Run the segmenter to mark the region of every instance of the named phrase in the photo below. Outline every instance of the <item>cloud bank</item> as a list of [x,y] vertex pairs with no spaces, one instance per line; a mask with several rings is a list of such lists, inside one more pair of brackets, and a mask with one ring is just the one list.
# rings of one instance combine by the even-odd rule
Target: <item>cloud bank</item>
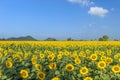
[[88,13],[89,14],[94,16],[105,17],[106,15],[109,11],[106,9],[102,7],[96,7],[98,6],[91,7],[93,3],[95,5],[93,1],[94,0],[68,0],[69,2],[74,3],[81,4],[79,5],[85,6],[89,6],[90,10],[89,8]]
[[68,1],[73,3],[77,3],[84,6],[88,6],[92,4],[93,4],[95,3],[89,0],[68,0]]
[[96,15],[94,16],[104,17],[109,11],[108,10],[101,7],[95,7],[97,6],[93,7],[90,7],[90,10],[87,12],[91,15]]

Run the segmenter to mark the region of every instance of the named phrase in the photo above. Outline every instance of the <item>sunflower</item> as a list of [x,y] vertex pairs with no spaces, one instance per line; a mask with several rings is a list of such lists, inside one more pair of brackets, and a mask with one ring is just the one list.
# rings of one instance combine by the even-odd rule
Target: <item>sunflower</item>
[[93,61],[97,60],[97,56],[98,58],[97,54],[91,54],[90,59]]
[[35,64],[36,71],[37,70],[42,70],[42,66],[39,64]]
[[94,79],[90,77],[86,77],[82,80],[92,80]]
[[106,63],[103,61],[99,61],[97,65],[98,67],[98,68],[102,69],[106,68]]
[[60,80],[60,78],[56,77],[55,77],[50,80]]
[[36,64],[37,62],[37,60],[35,58],[31,58],[31,60],[32,64]]
[[48,58],[51,62],[53,60],[55,56],[53,55],[48,55]]
[[112,50],[108,49],[107,51],[107,55],[109,55],[110,56],[112,52]]
[[81,60],[77,58],[74,60],[75,64],[80,64],[81,62]]
[[62,55],[60,54],[56,57],[59,59],[63,58],[62,57]]
[[11,61],[12,63],[12,58],[8,58],[7,61]]
[[56,67],[56,63],[54,62],[55,63],[50,63],[49,66],[50,69],[55,69]]
[[104,56],[105,52],[103,51],[101,51],[100,54],[102,56]]
[[115,73],[119,73],[120,71],[120,66],[116,65],[112,66],[112,71]]
[[86,52],[88,55],[91,51],[88,49],[86,49],[85,53]]
[[120,63],[120,58],[118,60]]
[[84,56],[85,52],[84,51],[80,51],[79,56],[82,56],[80,57]]
[[42,53],[40,54],[40,58],[42,58],[43,59],[45,55]]
[[88,68],[86,67],[82,67],[80,70],[80,74],[84,75],[88,73]]
[[3,53],[0,53],[0,57],[1,59],[3,55],[1,54]]
[[67,64],[66,66],[66,70],[69,71],[73,71],[74,70],[74,66],[71,64]]
[[106,63],[109,64],[113,62],[113,59],[111,58],[106,58]]
[[41,79],[39,80],[44,80],[45,78],[45,73],[41,72],[38,72],[37,74],[37,78]]
[[101,56],[101,60],[104,61],[106,60],[106,56]]
[[12,68],[12,62],[7,60],[6,63],[6,67],[8,68]]
[[37,55],[33,55],[32,58],[37,59]]
[[74,58],[78,58],[78,54],[76,52],[72,54],[73,59]]
[[119,57],[117,53],[115,56],[114,54],[114,59],[119,59],[117,58]]
[[0,77],[2,74],[2,70],[0,70]]
[[26,70],[21,70],[20,73],[21,77],[24,78],[28,78],[29,74],[28,76],[28,71]]

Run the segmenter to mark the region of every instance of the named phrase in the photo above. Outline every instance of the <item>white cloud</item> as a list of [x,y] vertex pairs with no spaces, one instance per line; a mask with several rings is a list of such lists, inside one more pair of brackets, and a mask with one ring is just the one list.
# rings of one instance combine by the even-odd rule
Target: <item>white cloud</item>
[[88,12],[89,14],[101,17],[104,17],[109,11],[108,10],[101,7],[91,7],[89,11]]
[[69,2],[76,3],[80,4],[84,6],[88,6],[92,4],[93,4],[95,3],[89,0],[68,0]]

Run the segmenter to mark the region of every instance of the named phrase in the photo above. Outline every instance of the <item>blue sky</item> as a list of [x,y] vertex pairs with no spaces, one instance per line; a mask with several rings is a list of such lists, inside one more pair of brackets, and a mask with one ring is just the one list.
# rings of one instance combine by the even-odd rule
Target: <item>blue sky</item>
[[0,0],[0,38],[5,37],[5,38],[12,37],[16,37],[30,35],[38,39],[45,39],[48,37],[53,37],[59,39],[65,39],[69,37],[71,37],[74,39],[97,39],[102,36],[106,34],[112,39],[120,39],[120,5],[119,7],[120,0]]

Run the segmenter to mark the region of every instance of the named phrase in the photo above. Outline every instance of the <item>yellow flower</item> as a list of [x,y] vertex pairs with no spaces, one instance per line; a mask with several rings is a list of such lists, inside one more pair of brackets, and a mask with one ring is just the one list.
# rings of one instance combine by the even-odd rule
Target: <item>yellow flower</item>
[[102,56],[104,56],[105,52],[103,51],[101,51],[100,54]]
[[25,53],[24,58],[25,59],[29,57],[30,55],[30,51],[29,53]]
[[72,54],[73,58],[78,58],[78,54],[76,53],[74,53]]
[[20,73],[21,77],[24,78],[28,78],[29,74],[28,76],[28,71],[26,70],[21,70]]
[[8,68],[12,68],[12,62],[7,60],[6,63],[6,67]]
[[91,54],[90,59],[93,61],[97,60],[97,56],[98,58],[97,54]]
[[48,55],[48,58],[51,62],[53,60],[55,56],[53,55]]
[[42,70],[42,66],[39,64],[35,64],[35,68],[38,70]]
[[86,49],[85,53],[86,52],[88,55],[91,51],[88,49]]
[[12,58],[8,58],[7,61],[11,61],[12,63]]
[[38,72],[37,74],[37,78],[41,79],[39,80],[44,80],[45,78],[45,73],[41,72]]
[[120,71],[120,66],[116,65],[112,66],[112,71],[115,73],[119,73]]
[[106,63],[109,64],[113,62],[113,59],[111,58],[106,58]]
[[117,60],[120,62],[120,59]]
[[2,70],[0,70],[0,77],[2,74]]
[[107,55],[109,55],[110,56],[112,52],[110,49],[108,50],[107,51]]
[[98,68],[102,69],[106,68],[106,63],[103,61],[99,61],[97,65],[98,67]]
[[60,54],[56,57],[59,59],[63,58],[62,57],[62,55]]
[[32,63],[32,64],[36,64],[37,62],[38,61],[34,58],[31,59]]
[[1,59],[3,55],[1,54],[3,53],[0,53],[0,57]]
[[37,55],[33,55],[32,58],[37,59]]
[[42,53],[40,53],[40,58],[42,58],[43,59],[45,55]]
[[80,51],[79,56],[82,56],[80,57],[84,56],[85,52],[84,51]]
[[84,80],[94,80],[90,77],[85,77]]
[[80,70],[80,74],[84,75],[88,73],[88,68],[86,67],[82,67]]
[[77,58],[74,60],[75,64],[80,64],[81,62],[81,60]]
[[114,59],[118,59],[119,56],[116,54],[115,56],[114,54]]
[[60,78],[56,77],[55,77],[50,80],[60,80]]
[[50,69],[55,69],[56,67],[56,63],[50,63],[49,66]]
[[66,70],[69,71],[73,71],[74,70],[74,66],[71,64],[67,64],[66,66]]
[[104,61],[106,60],[106,56],[101,56],[101,60]]

